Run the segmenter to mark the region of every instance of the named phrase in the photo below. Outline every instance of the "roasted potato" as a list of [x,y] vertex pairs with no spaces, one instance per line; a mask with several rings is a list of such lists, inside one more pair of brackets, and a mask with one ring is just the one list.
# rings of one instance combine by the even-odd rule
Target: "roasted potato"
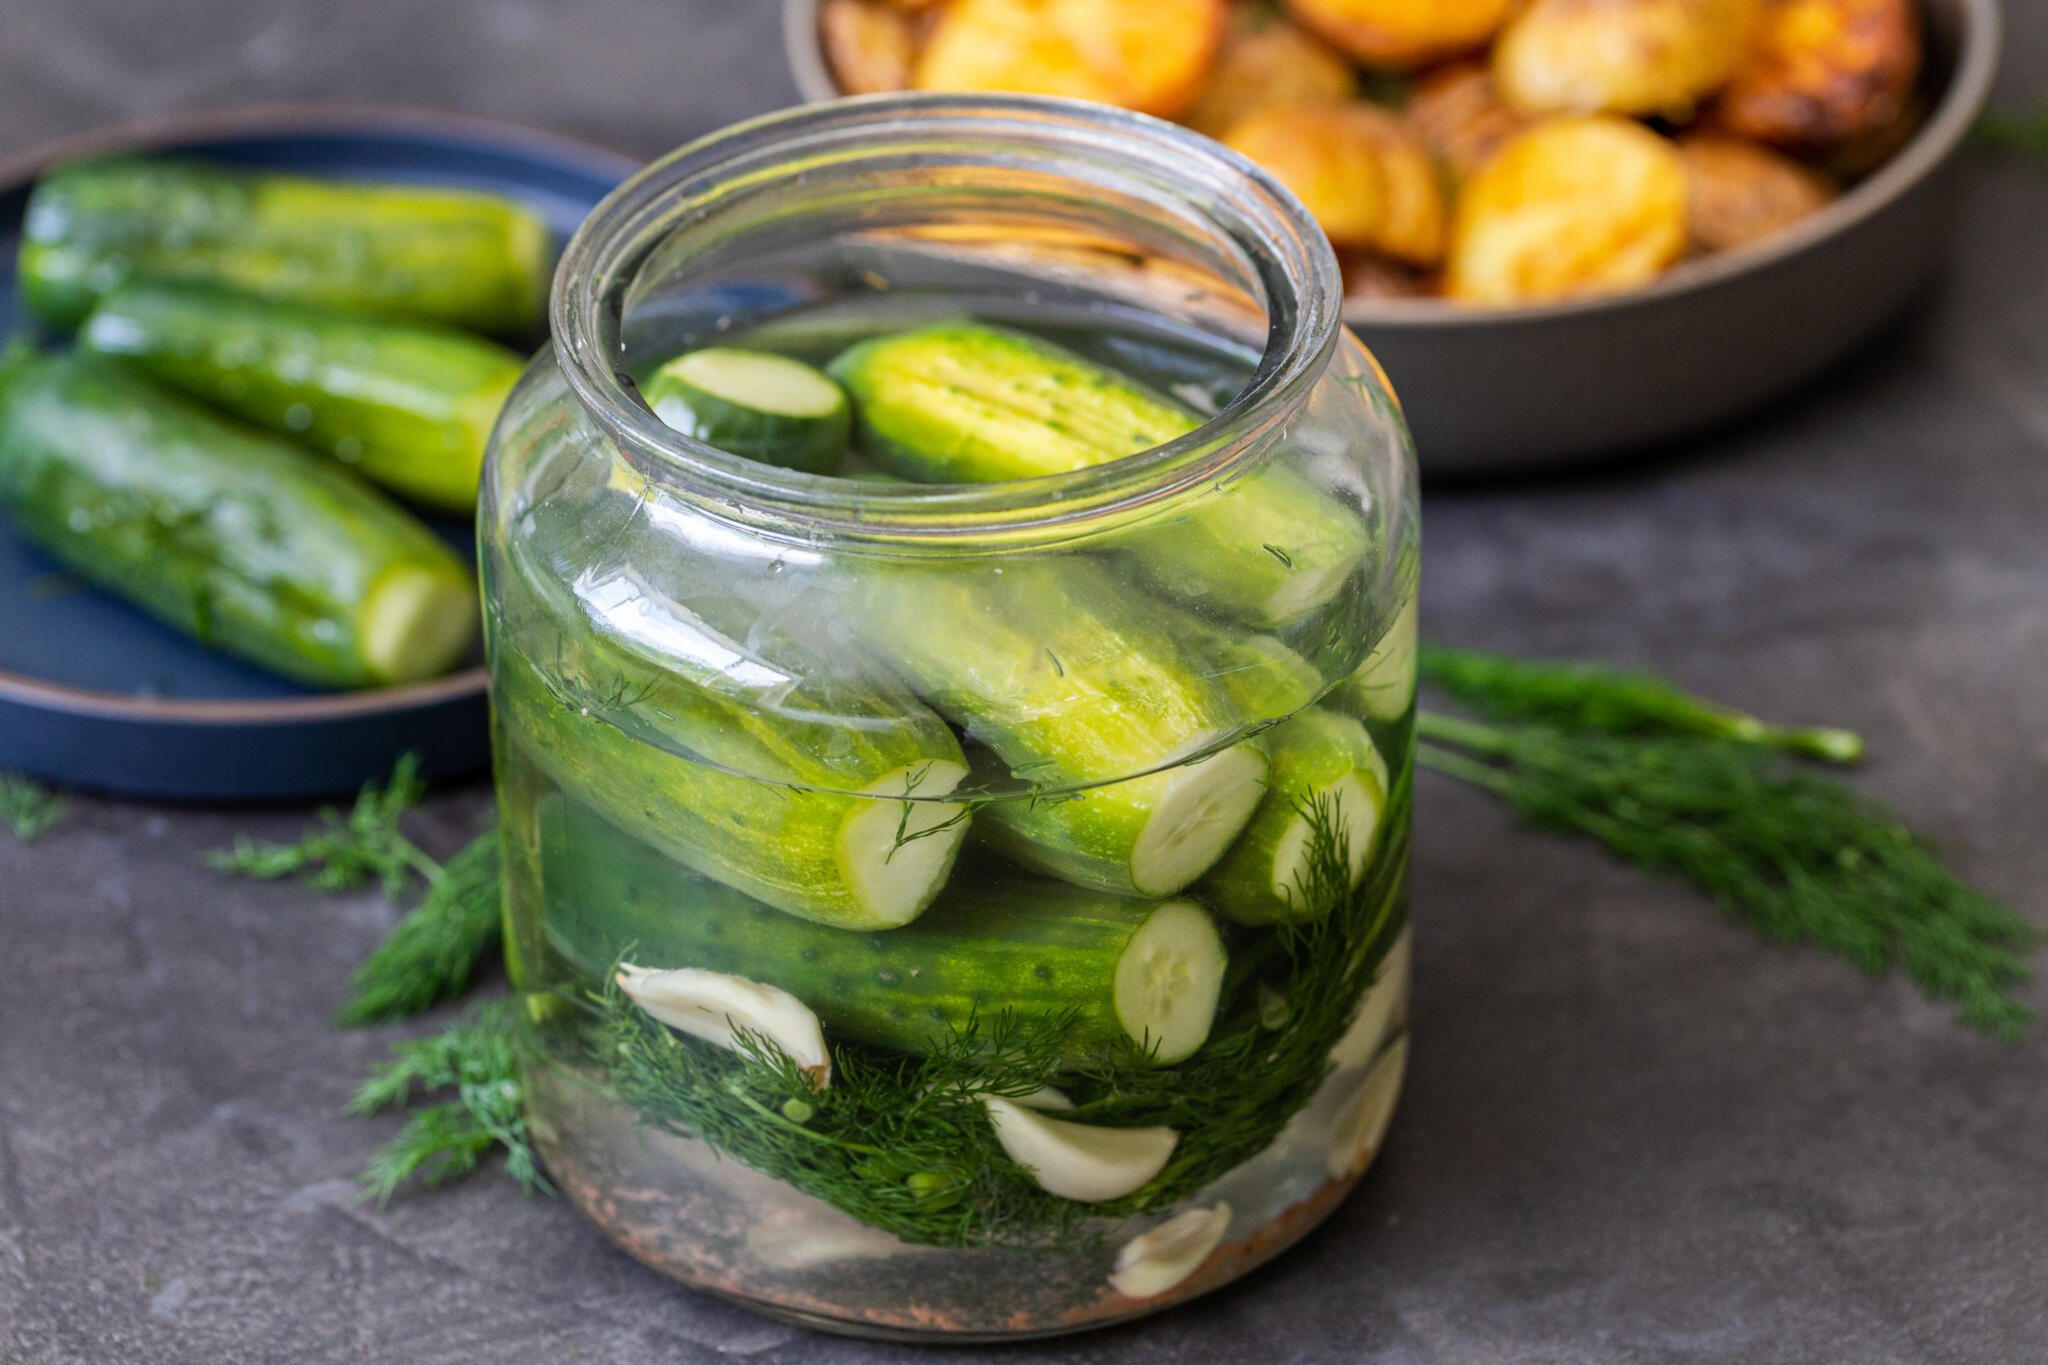
[[1710,131],[1683,135],[1677,144],[1686,175],[1688,227],[1694,252],[1723,251],[1768,237],[1819,210],[1834,197],[1834,188],[1825,177],[1799,162],[1754,142]]
[[1533,0],[1506,28],[1492,55],[1498,89],[1507,102],[1527,113],[1610,113],[1683,119],[1731,77],[1743,59],[1755,25],[1760,0]]
[[866,0],[824,0],[819,11],[820,35],[828,65],[840,90],[849,94],[870,94],[908,89],[916,48],[911,19],[902,11]]
[[1285,0],[1294,16],[1364,63],[1380,67],[1411,68],[1480,47],[1500,29],[1516,0]]
[[1416,84],[1404,114],[1429,152],[1458,180],[1466,178],[1510,138],[1527,126],[1527,119],[1500,99],[1487,65],[1475,62],[1450,65],[1431,73]]
[[1372,250],[1414,265],[1431,265],[1442,257],[1446,224],[1444,197],[1436,167],[1417,137],[1392,112],[1356,101],[1348,104],[1280,106],[1255,112],[1235,124],[1222,140],[1268,170],[1303,201],[1335,245]]
[[1261,109],[1293,104],[1342,102],[1355,95],[1357,82],[1349,62],[1326,42],[1288,21],[1241,4],[1233,7],[1213,65],[1192,103],[1181,115],[1182,122],[1212,137],[1221,137],[1242,118]]
[[1557,119],[1535,125],[1511,139],[1469,179],[1458,199],[1450,243],[1446,283],[1450,297],[1477,304],[1508,305],[1623,291],[1646,283],[1682,256],[1687,244],[1686,175],[1673,143],[1639,124],[1607,115]]
[[1825,150],[1878,132],[1900,121],[1913,98],[1922,59],[1922,39],[1913,0],[1768,0],[1747,54],[1720,99],[1716,116],[1731,131],[1779,146],[1810,152]]
[[941,12],[914,68],[913,83],[921,89],[1034,93],[1097,100],[1165,117],[1175,117],[1195,95],[1214,55],[1225,16],[1224,0],[957,0]]
[[1421,271],[1369,252],[1344,251],[1338,254],[1346,298],[1357,300],[1403,300],[1429,297],[1433,293],[1430,277]]

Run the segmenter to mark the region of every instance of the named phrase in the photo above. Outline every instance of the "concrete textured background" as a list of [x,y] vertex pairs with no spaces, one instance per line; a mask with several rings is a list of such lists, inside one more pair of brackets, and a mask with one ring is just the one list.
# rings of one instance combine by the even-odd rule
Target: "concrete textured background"
[[[1355,1198],[1291,1256],[1206,1302],[1136,1327],[1001,1354],[1010,1361],[2041,1361],[2048,1344],[2048,1028],[2016,1048],[1973,1038],[1898,980],[1871,981],[1826,958],[1765,947],[1693,895],[1620,870],[1588,846],[1520,832],[1488,801],[1433,778],[1418,793],[1416,1062],[1388,1152]],[[0,839],[0,1358],[39,1362],[880,1361],[892,1349],[822,1338],[684,1293],[616,1253],[569,1209],[487,1179],[376,1209],[353,1202],[348,1177],[393,1126],[339,1117],[350,1082],[391,1036],[326,1028],[348,969],[391,920],[376,896],[329,898],[216,878],[194,860],[241,830],[283,837],[304,812],[205,812],[87,800],[33,848]],[[1429,499],[1425,598],[1439,639],[1652,664],[1709,693],[1774,715],[1851,724],[1872,740],[1868,787],[1899,805],[1975,881],[2046,923],[2048,918],[2048,171],[1985,164],[1971,173],[1949,288],[1849,375],[1733,434],[1618,473]],[[497,114],[649,155],[729,119],[789,102],[769,0],[356,0],[7,0],[0,7],[0,153],[125,117],[267,99],[377,99]],[[2048,11],[2018,5],[2001,98],[2020,102],[2048,87]],[[483,792],[440,795],[421,819],[422,839],[446,850],[478,824]]]

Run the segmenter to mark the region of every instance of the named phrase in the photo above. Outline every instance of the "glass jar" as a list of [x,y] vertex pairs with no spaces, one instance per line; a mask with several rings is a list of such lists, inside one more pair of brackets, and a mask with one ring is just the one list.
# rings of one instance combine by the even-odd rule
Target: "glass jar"
[[[695,1287],[818,1326],[872,1335],[999,1338],[1061,1332],[1145,1313],[1223,1284],[1300,1238],[1355,1183],[1385,1134],[1404,1063],[1417,506],[1410,440],[1382,374],[1340,325],[1337,263],[1301,206],[1254,165],[1181,128],[1106,108],[1026,99],[899,96],[819,105],[749,123],[681,149],[616,191],[569,244],[553,292],[554,349],[526,375],[496,433],[481,517],[511,973],[533,1023],[528,1071],[531,1126],[555,1183],[629,1253]],[[830,477],[740,459],[670,428],[640,400],[636,375],[710,342],[830,364],[856,398],[862,460]],[[914,484],[901,475],[985,477],[1023,448],[1076,467],[1013,481]]]

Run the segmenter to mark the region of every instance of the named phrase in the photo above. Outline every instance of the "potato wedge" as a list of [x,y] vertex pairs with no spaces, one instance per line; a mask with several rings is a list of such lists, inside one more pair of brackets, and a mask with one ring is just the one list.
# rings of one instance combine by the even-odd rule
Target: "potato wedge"
[[1681,136],[1677,146],[1686,173],[1689,234],[1695,252],[1722,251],[1766,238],[1819,210],[1834,197],[1835,190],[1827,179],[1807,166],[1757,143],[1720,133],[1700,132]]
[[1734,132],[1782,147],[1811,152],[1833,148],[1892,126],[1905,114],[1913,98],[1922,60],[1922,37],[1913,0],[1767,0],[1758,28],[1717,109],[1719,121]]
[[958,0],[939,12],[936,23],[914,67],[913,82],[920,89],[1033,93],[1095,100],[1165,117],[1175,117],[1195,96],[1220,40],[1225,13],[1224,0]]
[[1299,20],[1363,62],[1377,67],[1412,68],[1481,47],[1501,29],[1516,0],[1286,0],[1289,11]]
[[1357,80],[1348,60],[1328,43],[1290,22],[1243,5],[1233,6],[1215,60],[1193,101],[1182,113],[1181,122],[1218,139],[1246,115],[1268,108],[1297,104],[1344,102],[1356,94]]
[[838,88],[846,94],[871,94],[909,89],[915,46],[912,21],[904,12],[867,0],[823,0],[819,10],[819,31],[826,59]]
[[1452,231],[1446,282],[1450,297],[1477,304],[1510,305],[1624,291],[1651,280],[1681,256],[1687,244],[1685,171],[1673,143],[1637,123],[1610,116],[1583,116],[1542,122],[1515,136],[1471,177],[1459,198]]
[[1507,27],[1493,53],[1493,72],[1504,100],[1526,113],[1613,113],[1687,119],[1704,99],[1727,82],[1745,57],[1761,0],[1534,0]]
[[1434,163],[1412,131],[1392,112],[1356,101],[1348,104],[1283,106],[1255,112],[1231,127],[1223,141],[1266,168],[1301,199],[1335,245],[1373,250],[1409,264],[1427,266],[1442,258],[1447,217],[1442,186]]
[[1528,119],[1501,100],[1488,67],[1481,62],[1449,65],[1427,75],[1417,83],[1403,114],[1422,142],[1455,179],[1468,177],[1509,139],[1527,127]]

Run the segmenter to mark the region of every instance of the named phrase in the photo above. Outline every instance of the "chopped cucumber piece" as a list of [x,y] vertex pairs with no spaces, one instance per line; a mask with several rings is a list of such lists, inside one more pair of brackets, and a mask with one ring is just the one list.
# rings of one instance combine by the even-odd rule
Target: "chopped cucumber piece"
[[1168,1065],[1192,1055],[1207,1039],[1217,1007],[1226,961],[1224,948],[1209,916],[1189,902],[1167,902],[1152,913],[1130,939],[1115,969],[1115,1006],[1125,1033],[1150,1051],[1156,1061]]
[[826,374],[788,357],[733,348],[715,347],[690,352],[664,363],[645,389],[649,406],[668,425],[711,446],[748,460],[821,474],[835,474],[843,460],[852,426],[845,392]]

